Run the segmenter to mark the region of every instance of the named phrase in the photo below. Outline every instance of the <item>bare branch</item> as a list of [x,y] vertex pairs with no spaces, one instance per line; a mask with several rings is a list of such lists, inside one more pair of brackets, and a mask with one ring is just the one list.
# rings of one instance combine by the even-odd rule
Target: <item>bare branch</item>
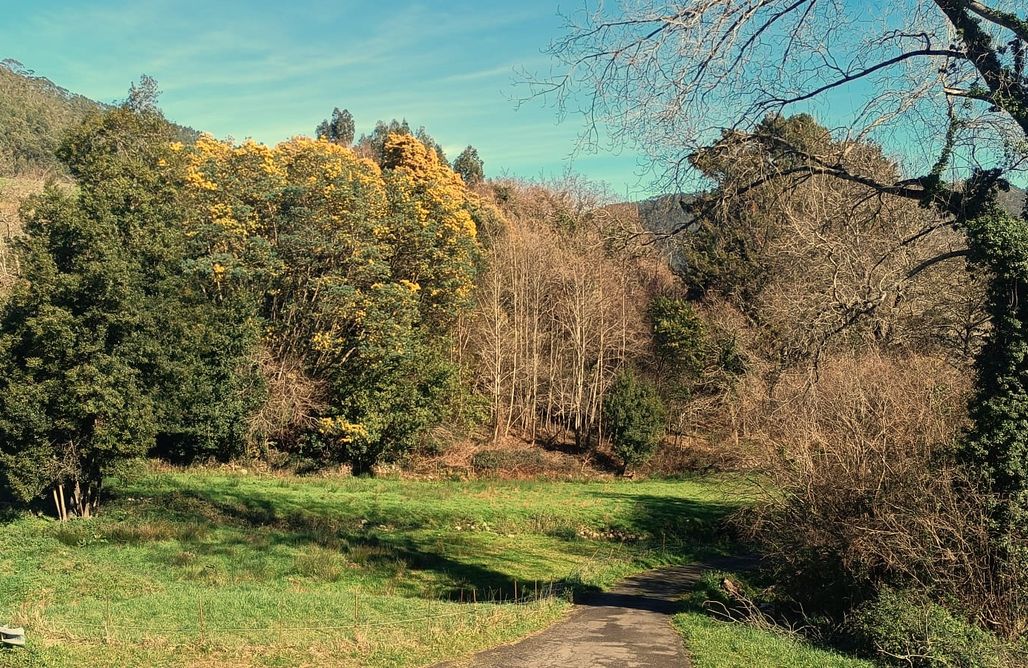
[[1008,12],[1004,12],[988,6],[983,3],[976,0],[971,0],[968,4],[968,9],[988,21],[1008,29],[1020,38],[1021,40],[1028,41],[1028,21],[1020,18],[1015,14]]

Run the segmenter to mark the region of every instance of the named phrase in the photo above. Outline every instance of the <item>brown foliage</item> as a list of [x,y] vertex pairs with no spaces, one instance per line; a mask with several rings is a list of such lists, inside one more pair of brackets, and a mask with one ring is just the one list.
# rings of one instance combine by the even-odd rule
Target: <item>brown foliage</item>
[[[772,178],[792,163],[770,149],[729,136],[697,157],[697,164],[720,184],[716,194],[700,207],[699,231],[681,237],[687,259],[701,268],[690,280],[710,281],[767,332],[768,356],[778,358],[786,366],[814,361],[827,352],[866,346],[938,351],[966,362],[979,348],[986,325],[981,281],[971,277],[958,253],[965,247],[961,236],[941,214],[902,197],[883,195],[868,186],[819,174],[778,180]],[[787,137],[828,161],[844,165],[850,172],[890,179],[899,178],[897,167],[875,144],[833,140],[828,131],[806,116],[766,121],[767,133]]]
[[261,408],[251,416],[248,427],[248,445],[251,458],[267,458],[271,454],[267,450],[272,444],[293,445],[289,441],[302,433],[315,427],[317,418],[327,403],[327,391],[324,381],[314,379],[305,372],[303,361],[294,357],[273,355],[263,346],[258,352],[260,373],[267,387],[267,397]]
[[900,583],[961,604],[959,608],[978,616],[978,622],[1015,634],[1026,601],[1019,599],[1025,583],[1014,582],[993,568],[996,555],[988,530],[988,501],[950,460],[951,447],[964,425],[968,378],[939,358],[925,356],[889,357],[874,353],[836,355],[826,359],[817,375],[804,371],[787,372],[771,387],[752,379],[740,390],[736,429],[755,454],[759,470],[766,476],[758,494],[760,501],[743,519],[748,534],[761,546],[787,585],[800,598],[834,606],[853,604],[880,582]]
[[602,200],[593,192],[574,182],[549,186],[504,182],[494,185],[496,204],[502,212],[498,229],[484,231],[488,267],[478,282],[477,310],[469,325],[469,343],[480,391],[490,399],[493,440],[518,432],[530,440],[570,433],[579,443],[597,431],[604,391],[618,369],[630,361],[647,354],[649,335],[644,314],[649,295],[671,276],[654,251],[632,240],[638,224],[624,209],[600,207]]

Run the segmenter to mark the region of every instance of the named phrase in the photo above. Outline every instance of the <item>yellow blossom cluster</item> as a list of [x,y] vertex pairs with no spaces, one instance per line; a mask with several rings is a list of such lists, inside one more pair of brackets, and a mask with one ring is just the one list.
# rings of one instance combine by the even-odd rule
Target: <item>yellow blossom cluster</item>
[[271,147],[249,140],[237,145],[202,134],[187,156],[184,180],[193,203],[197,223],[212,223],[239,237],[274,234],[274,224],[281,211],[286,191],[300,187],[304,204],[316,206],[325,212],[330,223],[343,224],[359,208],[362,215],[377,218],[385,214],[387,206],[381,171],[372,161],[358,157],[348,148],[300,137]]
[[318,419],[318,430],[324,435],[333,437],[342,443],[347,444],[367,439],[369,435],[367,428],[361,424],[351,422],[341,417],[326,417]]

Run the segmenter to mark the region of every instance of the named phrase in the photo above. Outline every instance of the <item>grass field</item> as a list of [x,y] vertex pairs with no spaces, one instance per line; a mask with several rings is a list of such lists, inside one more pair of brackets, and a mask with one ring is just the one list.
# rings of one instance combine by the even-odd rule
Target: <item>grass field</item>
[[[0,519],[0,621],[27,627],[29,648],[0,652],[0,666],[420,666],[510,641],[550,624],[569,610],[567,591],[607,586],[633,571],[733,549],[723,537],[722,519],[742,502],[738,485],[717,477],[665,481],[537,482],[271,477],[221,471],[149,471],[111,484],[111,496],[100,518],[64,523],[24,513]],[[825,666],[848,668],[864,665],[809,648],[796,641],[714,621],[693,605],[674,620],[687,639],[698,668],[742,665]]]
[[558,593],[569,588],[602,587],[639,568],[686,559],[694,551],[718,549],[719,521],[738,502],[731,486],[714,479],[659,482],[443,482],[379,479],[270,477],[194,471],[148,473],[130,483],[113,483],[113,496],[100,519],[64,523],[29,515],[9,518],[0,535],[0,619],[28,627],[30,650],[0,654],[0,663],[21,666],[154,666],[319,665],[416,666],[510,640],[547,625],[570,607]]
[[691,653],[693,668],[737,668],[741,666],[787,668],[873,668],[873,664],[859,659],[847,657],[832,651],[811,646],[795,638],[777,634],[738,624],[723,623],[715,620],[700,610],[694,609],[675,616],[674,623],[685,639]]

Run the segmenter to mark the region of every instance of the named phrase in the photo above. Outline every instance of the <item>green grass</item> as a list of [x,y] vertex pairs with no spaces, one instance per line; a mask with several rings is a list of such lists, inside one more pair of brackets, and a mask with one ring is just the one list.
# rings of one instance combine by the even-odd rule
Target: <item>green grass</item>
[[741,666],[773,666],[777,668],[873,668],[871,663],[812,646],[795,638],[765,631],[740,624],[720,622],[701,611],[692,610],[674,616],[674,625],[683,635],[690,651],[693,668],[737,668]]
[[0,652],[0,665],[25,666],[418,666],[508,641],[548,625],[570,608],[564,597],[535,594],[605,586],[630,572],[719,549],[720,519],[740,502],[734,486],[715,478],[674,481],[575,482],[421,481],[381,479],[265,477],[217,472],[151,472],[133,482],[111,484],[112,496],[99,519],[64,523],[29,515],[15,516],[0,526],[0,620],[26,626],[31,647],[26,651]]
[[[704,604],[710,601],[731,603],[720,590],[719,584],[726,573],[708,572],[693,592],[686,596],[682,604],[683,611],[673,617],[673,624],[683,636],[691,654],[693,668],[736,668],[740,666],[774,666],[778,668],[872,668],[872,663],[813,646],[797,634],[770,631],[741,623],[721,621],[708,614]],[[731,576],[736,582],[740,582],[739,576]]]

